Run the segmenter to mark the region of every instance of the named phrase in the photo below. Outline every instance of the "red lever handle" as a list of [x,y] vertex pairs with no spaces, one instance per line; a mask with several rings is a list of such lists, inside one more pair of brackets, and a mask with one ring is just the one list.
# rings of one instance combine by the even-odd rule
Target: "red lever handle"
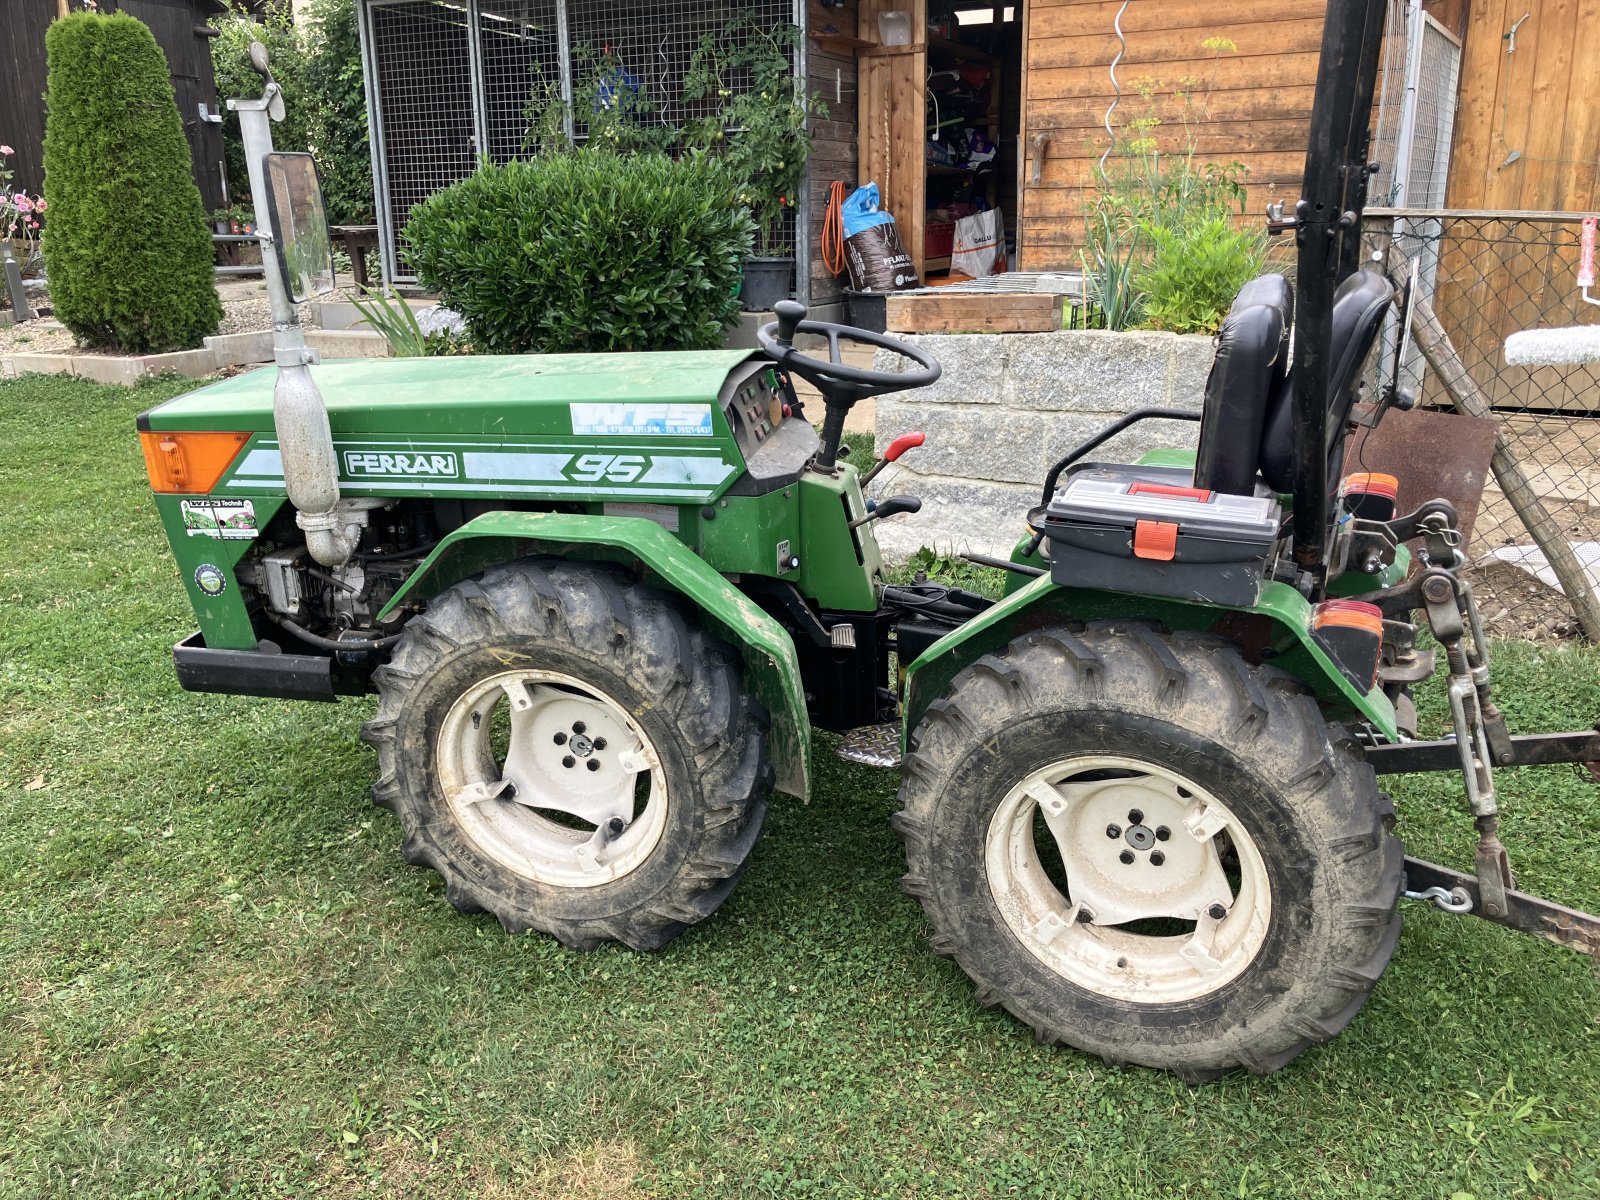
[[900,456],[910,449],[921,447],[925,442],[925,434],[919,430],[903,434],[893,440],[886,449],[883,457],[886,462],[896,462]]
[[884,455],[860,478],[860,483],[863,487],[879,474],[886,466],[895,461],[908,450],[922,446],[926,439],[922,431],[912,431],[901,435],[894,439],[886,449]]

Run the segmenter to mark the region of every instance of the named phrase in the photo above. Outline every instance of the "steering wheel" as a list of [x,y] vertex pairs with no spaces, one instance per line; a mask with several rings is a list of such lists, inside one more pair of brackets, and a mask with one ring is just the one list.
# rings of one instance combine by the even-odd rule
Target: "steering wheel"
[[[929,385],[939,379],[942,368],[932,355],[906,342],[861,328],[830,322],[806,320],[807,307],[794,300],[782,300],[773,308],[777,319],[761,327],[756,334],[762,350],[779,365],[813,382],[829,401],[831,392],[839,392],[839,400],[847,406],[870,396]],[[920,370],[900,373],[853,366],[841,361],[840,339],[886,349],[917,364]],[[826,361],[799,352],[792,344],[796,333],[826,337],[830,356]]]
[[[922,349],[886,335],[856,327],[806,319],[807,307],[793,300],[783,300],[773,307],[777,320],[761,326],[756,335],[764,353],[782,367],[811,382],[823,395],[825,414],[820,447],[813,466],[823,473],[833,473],[845,422],[851,407],[864,398],[930,385],[939,379],[943,369],[934,357]],[[843,363],[840,348],[841,339],[887,350],[916,364],[918,370],[895,372],[858,367]],[[820,336],[827,339],[829,357],[827,361],[801,353],[792,344],[796,333]]]

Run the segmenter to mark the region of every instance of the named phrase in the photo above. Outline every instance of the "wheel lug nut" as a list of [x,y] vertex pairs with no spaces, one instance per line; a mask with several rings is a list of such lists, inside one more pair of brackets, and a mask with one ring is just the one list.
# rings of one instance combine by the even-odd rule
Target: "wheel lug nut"
[[600,765],[599,761],[591,758],[587,761],[586,766],[590,772],[594,772],[600,770]]
[[576,760],[572,755],[563,756],[562,765],[566,768],[571,768],[575,766]]
[[584,722],[580,721],[575,721],[571,727],[573,734],[583,734],[586,730],[586,726]]
[[1106,832],[1107,837],[1114,840],[1122,835],[1122,827],[1114,823],[1107,825]]
[[1150,853],[1150,864],[1158,867],[1164,864],[1165,859],[1164,855],[1161,851],[1157,850]]
[[1171,833],[1170,829],[1164,825],[1158,827],[1155,831],[1155,836],[1158,841],[1164,841],[1169,840]]
[[1133,809],[1128,812],[1128,820],[1129,824],[1136,825],[1141,824],[1143,820],[1143,814],[1141,810]]
[[1225,906],[1220,903],[1214,903],[1207,909],[1208,915],[1211,919],[1219,921],[1223,919],[1227,916],[1227,910]]
[[563,732],[558,732],[554,734],[554,743],[557,745],[562,745],[566,743],[568,739],[567,734]]
[[1120,861],[1124,864],[1132,864],[1135,860],[1135,856],[1131,850],[1123,850],[1119,856]]
[[596,737],[593,741],[593,748],[597,751],[603,751],[606,747],[607,743],[605,737]]

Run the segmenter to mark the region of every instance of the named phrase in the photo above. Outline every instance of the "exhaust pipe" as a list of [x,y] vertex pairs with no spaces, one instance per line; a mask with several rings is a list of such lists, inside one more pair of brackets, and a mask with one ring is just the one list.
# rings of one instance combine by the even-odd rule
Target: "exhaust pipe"
[[228,108],[238,114],[274,328],[274,359],[277,369],[273,411],[287,493],[312,558],[327,568],[344,566],[354,552],[369,509],[383,501],[348,503],[340,499],[338,466],[326,406],[308,367],[317,361],[316,353],[307,347],[287,280],[283,278],[272,239],[276,227],[268,214],[264,159],[274,151],[271,123],[285,118],[281,87],[273,80],[266,50],[258,41],[250,45],[250,62],[265,84],[262,96],[256,100],[228,99]]

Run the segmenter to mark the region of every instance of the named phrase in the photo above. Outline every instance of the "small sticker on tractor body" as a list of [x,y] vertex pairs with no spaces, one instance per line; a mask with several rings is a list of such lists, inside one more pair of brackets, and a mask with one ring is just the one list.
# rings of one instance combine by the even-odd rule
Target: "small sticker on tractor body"
[[226,591],[227,575],[217,564],[205,563],[196,568],[194,575],[196,587],[207,596],[214,597],[222,595]]
[[713,436],[711,406],[703,403],[642,403],[636,404],[574,403],[569,406],[573,435],[624,436]]
[[181,500],[181,511],[183,522],[188,536],[200,536],[226,540],[252,540],[260,535],[252,500],[198,498]]

